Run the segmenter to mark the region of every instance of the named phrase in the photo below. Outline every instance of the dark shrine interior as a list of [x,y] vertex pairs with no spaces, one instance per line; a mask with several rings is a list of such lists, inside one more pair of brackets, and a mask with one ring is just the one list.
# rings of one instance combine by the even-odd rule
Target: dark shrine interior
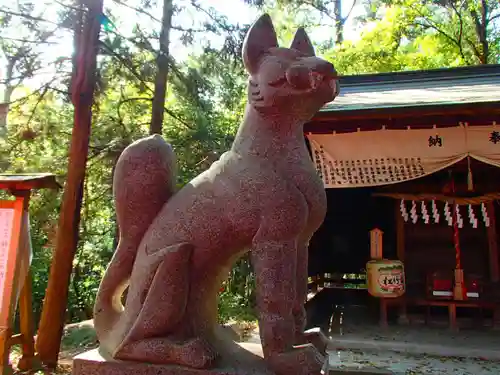
[[[366,263],[370,257],[369,231],[376,227],[384,231],[383,244],[384,258],[396,258],[395,214],[400,202],[394,198],[373,196],[377,193],[401,193],[412,194],[429,193],[442,194],[450,196],[471,197],[498,192],[498,182],[500,182],[500,168],[471,159],[470,163],[473,185],[473,191],[468,191],[468,163],[466,158],[450,167],[419,179],[402,183],[387,185],[379,187],[326,189],[328,204],[327,214],[323,224],[313,237],[310,244],[309,263],[309,276],[329,272],[356,273],[365,268]],[[436,224],[424,225],[420,218],[417,224],[408,223],[407,226],[415,225],[423,229],[428,228]],[[450,234],[450,244],[452,240],[452,229],[445,225],[436,225]],[[455,195],[451,190],[450,178],[454,179]],[[477,231],[482,232],[480,225]],[[464,231],[468,228],[466,224]]]
[[[416,180],[377,187],[355,188],[327,189],[328,208],[326,217],[323,224],[311,240],[309,250],[309,276],[338,273],[357,274],[365,272],[366,264],[370,259],[370,230],[377,227],[383,231],[383,257],[389,259],[397,259],[396,215],[400,215],[399,208],[400,200],[389,197],[373,196],[378,193],[391,194],[436,194],[469,198],[490,193],[497,193],[500,180],[500,168],[482,163],[473,159],[465,159],[447,168]],[[410,284],[425,284],[426,273],[443,269],[452,271],[455,265],[455,253],[453,241],[453,228],[447,224],[443,217],[444,202],[437,202],[441,217],[440,223],[424,224],[418,206],[419,219],[415,224],[410,221],[404,224],[405,240],[405,269],[408,294],[410,291]],[[482,221],[479,206],[475,206],[479,223],[477,228],[472,228],[465,206],[462,213],[464,225],[460,230],[460,239],[464,272],[489,278],[487,231]],[[326,316],[328,311],[336,304],[354,305],[374,305],[367,292],[347,290],[327,290],[314,298],[318,301],[308,303],[317,313],[308,312],[309,318],[315,320],[314,315]],[[473,191],[469,191],[469,167],[472,175]],[[499,205],[495,203],[496,217],[500,214]],[[496,220],[498,237],[500,220]],[[318,311],[313,305],[322,306]]]

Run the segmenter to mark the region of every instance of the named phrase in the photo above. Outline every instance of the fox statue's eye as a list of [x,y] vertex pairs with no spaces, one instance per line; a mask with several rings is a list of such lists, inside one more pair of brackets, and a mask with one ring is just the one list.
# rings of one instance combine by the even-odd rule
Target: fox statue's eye
[[300,65],[298,66],[293,66],[288,69],[286,73],[286,78],[289,84],[293,87],[297,89],[306,89],[310,88],[310,78],[311,72],[309,68]]

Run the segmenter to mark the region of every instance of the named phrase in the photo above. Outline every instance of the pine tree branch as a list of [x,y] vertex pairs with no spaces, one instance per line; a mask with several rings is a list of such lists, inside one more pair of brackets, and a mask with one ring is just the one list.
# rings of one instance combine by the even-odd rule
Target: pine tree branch
[[499,18],[500,18],[500,13],[499,13],[495,15],[494,15],[489,18],[488,19],[488,23],[490,23],[495,20]]
[[346,24],[345,23],[350,17],[357,3],[357,0],[353,0],[353,3],[347,15],[342,20],[342,24]]
[[[51,82],[49,83],[48,83],[40,94],[31,112],[27,122],[26,124],[26,128],[29,128],[29,126],[34,116],[39,105],[47,93],[49,89],[49,86]],[[56,78],[52,79],[55,80],[55,79]]]
[[223,30],[229,33],[233,33],[238,30],[238,28],[233,26],[233,27],[230,26],[222,22],[210,12],[207,10],[203,8],[198,4],[197,4],[196,0],[191,0],[191,5],[196,9],[202,13],[206,15]]
[[419,14],[420,12],[422,18],[425,19],[426,23],[421,23],[415,20],[415,24],[424,28],[431,28],[446,38],[451,42],[458,48],[460,56],[461,56],[464,61],[467,65],[471,65],[470,62],[465,55],[462,44],[453,37],[436,25],[431,22],[428,18],[419,11]]
[[161,20],[157,18],[148,12],[143,9],[138,8],[130,5],[123,1],[119,0],[113,0],[113,2],[132,10],[136,12],[144,15],[148,17],[152,20],[156,22],[161,23]]
[[31,15],[18,12],[8,9],[4,8],[0,8],[0,13],[3,13],[8,15],[20,17],[34,21],[37,21],[51,24],[56,25],[59,27],[63,26],[59,24],[41,17]]
[[54,42],[41,40],[32,40],[16,38],[1,36],[0,34],[0,40],[4,40],[15,41],[24,43],[35,44],[44,44],[55,45],[59,44],[58,42]]

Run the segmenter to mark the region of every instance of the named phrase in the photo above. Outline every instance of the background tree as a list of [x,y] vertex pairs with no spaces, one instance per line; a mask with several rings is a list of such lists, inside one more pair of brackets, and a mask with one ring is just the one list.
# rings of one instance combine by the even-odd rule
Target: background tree
[[416,34],[433,35],[443,47],[452,48],[458,54],[464,65],[488,64],[499,62],[500,29],[500,2],[496,0],[427,0],[423,1],[409,0],[373,0],[369,5],[368,19],[379,20],[386,7],[396,7],[405,13],[411,20],[412,32]]
[[81,214],[81,208],[92,121],[92,109],[94,102],[94,93],[96,85],[97,57],[103,9],[103,0],[81,0],[76,10],[76,15],[79,19],[75,24],[75,54],[71,87],[72,101],[74,108],[74,123],[70,146],[68,162],[68,173],[63,195],[56,240],[56,244],[48,282],[36,345],[37,351],[42,362],[49,367],[56,367],[60,348],[64,318],[68,298],[69,284],[72,272],[73,262],[79,239],[79,230]]

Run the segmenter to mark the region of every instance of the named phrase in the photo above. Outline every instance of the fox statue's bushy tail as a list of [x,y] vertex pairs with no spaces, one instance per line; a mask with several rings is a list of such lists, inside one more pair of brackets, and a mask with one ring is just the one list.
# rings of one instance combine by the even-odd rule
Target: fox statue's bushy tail
[[119,229],[119,243],[100,285],[94,309],[94,323],[96,331],[101,340],[121,340],[122,338],[107,337],[107,332],[117,324],[123,311],[122,296],[128,285],[140,243],[145,233],[163,206],[175,192],[176,176],[176,164],[175,155],[170,145],[159,135],[154,135],[135,142],[128,146],[119,157],[114,173],[113,184],[114,197],[117,221]]

